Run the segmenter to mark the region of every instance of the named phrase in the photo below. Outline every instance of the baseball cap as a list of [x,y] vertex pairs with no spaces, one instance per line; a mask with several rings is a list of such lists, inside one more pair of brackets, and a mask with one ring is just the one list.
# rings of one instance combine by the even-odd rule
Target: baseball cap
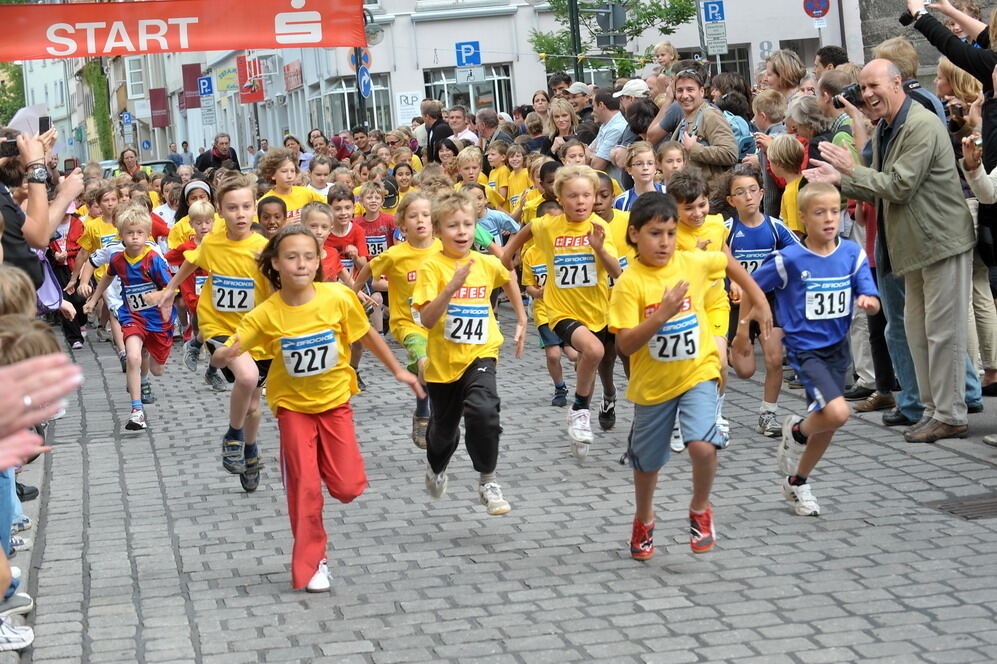
[[648,97],[650,93],[650,89],[646,82],[640,79],[633,79],[626,82],[622,88],[618,91],[613,93],[613,98],[618,98],[622,96],[643,97]]
[[582,82],[575,82],[567,88],[567,93],[578,95],[581,94],[589,95],[591,92],[588,85]]

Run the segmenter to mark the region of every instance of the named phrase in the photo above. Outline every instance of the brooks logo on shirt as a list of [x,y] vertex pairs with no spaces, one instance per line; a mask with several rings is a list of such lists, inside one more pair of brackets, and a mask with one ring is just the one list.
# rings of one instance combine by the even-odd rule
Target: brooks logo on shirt
[[455,294],[453,299],[466,300],[483,299],[487,297],[487,288],[483,286],[478,287],[461,287]]
[[589,239],[587,235],[582,235],[578,236],[559,236],[555,238],[554,246],[558,248],[565,247],[585,247],[589,246]]

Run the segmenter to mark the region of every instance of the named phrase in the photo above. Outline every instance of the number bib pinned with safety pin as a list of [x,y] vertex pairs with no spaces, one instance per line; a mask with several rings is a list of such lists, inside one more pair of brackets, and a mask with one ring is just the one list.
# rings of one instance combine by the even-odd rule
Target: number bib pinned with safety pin
[[698,319],[695,313],[688,314],[674,318],[666,322],[648,342],[650,357],[658,361],[668,362],[692,359],[698,356],[700,340],[700,333]]
[[482,345],[488,342],[489,314],[489,305],[472,305],[450,304],[447,309],[444,331],[444,338],[449,341],[466,344]]
[[195,276],[195,295],[200,296],[202,292],[203,287],[207,280],[207,275],[200,276]]
[[849,315],[851,311],[851,277],[829,278],[811,278],[806,283],[806,304],[805,311],[807,320],[827,320],[839,318]]
[[322,374],[336,366],[338,359],[338,350],[335,334],[331,329],[321,332],[303,336],[284,338],[280,341],[284,364],[288,375],[297,378]]
[[124,297],[129,310],[134,312],[152,308],[154,305],[146,303],[143,295],[154,292],[156,288],[155,284],[151,283],[140,283],[138,284],[132,284],[124,285],[123,289]]
[[255,283],[252,278],[232,277],[220,275],[212,275],[212,301],[216,310],[222,312],[249,312],[255,307]]

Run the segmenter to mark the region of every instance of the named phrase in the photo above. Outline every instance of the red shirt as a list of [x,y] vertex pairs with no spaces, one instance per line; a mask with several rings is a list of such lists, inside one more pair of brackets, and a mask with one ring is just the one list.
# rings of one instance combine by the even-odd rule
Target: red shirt
[[351,274],[356,274],[357,270],[353,260],[344,257],[343,253],[347,246],[351,245],[357,248],[358,256],[365,257],[369,257],[365,234],[358,224],[352,222],[349,229],[345,235],[339,236],[333,231],[326,240],[325,244],[325,248],[335,250],[338,254],[343,266],[347,268]]
[[338,281],[340,273],[343,267],[338,252],[330,249],[325,249],[325,255],[322,259],[323,277],[326,282],[334,282]]
[[[196,268],[194,272],[180,284],[180,293],[189,311],[196,312],[201,288],[208,276],[208,272],[200,268]],[[169,264],[179,267],[184,261],[184,252],[198,248],[194,238],[190,238],[174,249],[168,251],[164,256]]]
[[81,219],[77,216],[73,214],[67,235],[66,250],[68,255],[67,262],[70,269],[74,270],[77,256],[81,248],[78,242],[84,231],[84,225]]
[[369,221],[363,216],[354,218],[353,224],[359,226],[364,232],[366,239],[367,250],[370,257],[377,256],[393,245],[393,240],[395,229],[394,216],[381,211],[375,221]]
[[169,226],[166,223],[160,216],[154,213],[150,213],[150,216],[152,224],[152,231],[151,235],[153,239],[158,240],[158,239],[168,237],[170,230]]

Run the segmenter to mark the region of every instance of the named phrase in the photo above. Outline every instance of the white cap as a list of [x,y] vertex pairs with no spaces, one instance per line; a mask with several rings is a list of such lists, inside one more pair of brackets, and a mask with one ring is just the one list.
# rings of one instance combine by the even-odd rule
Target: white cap
[[645,81],[640,79],[633,79],[626,82],[621,89],[613,94],[614,99],[623,96],[631,96],[636,98],[649,97],[650,93],[649,87]]
[[578,95],[582,94],[587,95],[591,94],[591,91],[588,85],[582,82],[575,82],[567,88],[567,92],[571,94]]

